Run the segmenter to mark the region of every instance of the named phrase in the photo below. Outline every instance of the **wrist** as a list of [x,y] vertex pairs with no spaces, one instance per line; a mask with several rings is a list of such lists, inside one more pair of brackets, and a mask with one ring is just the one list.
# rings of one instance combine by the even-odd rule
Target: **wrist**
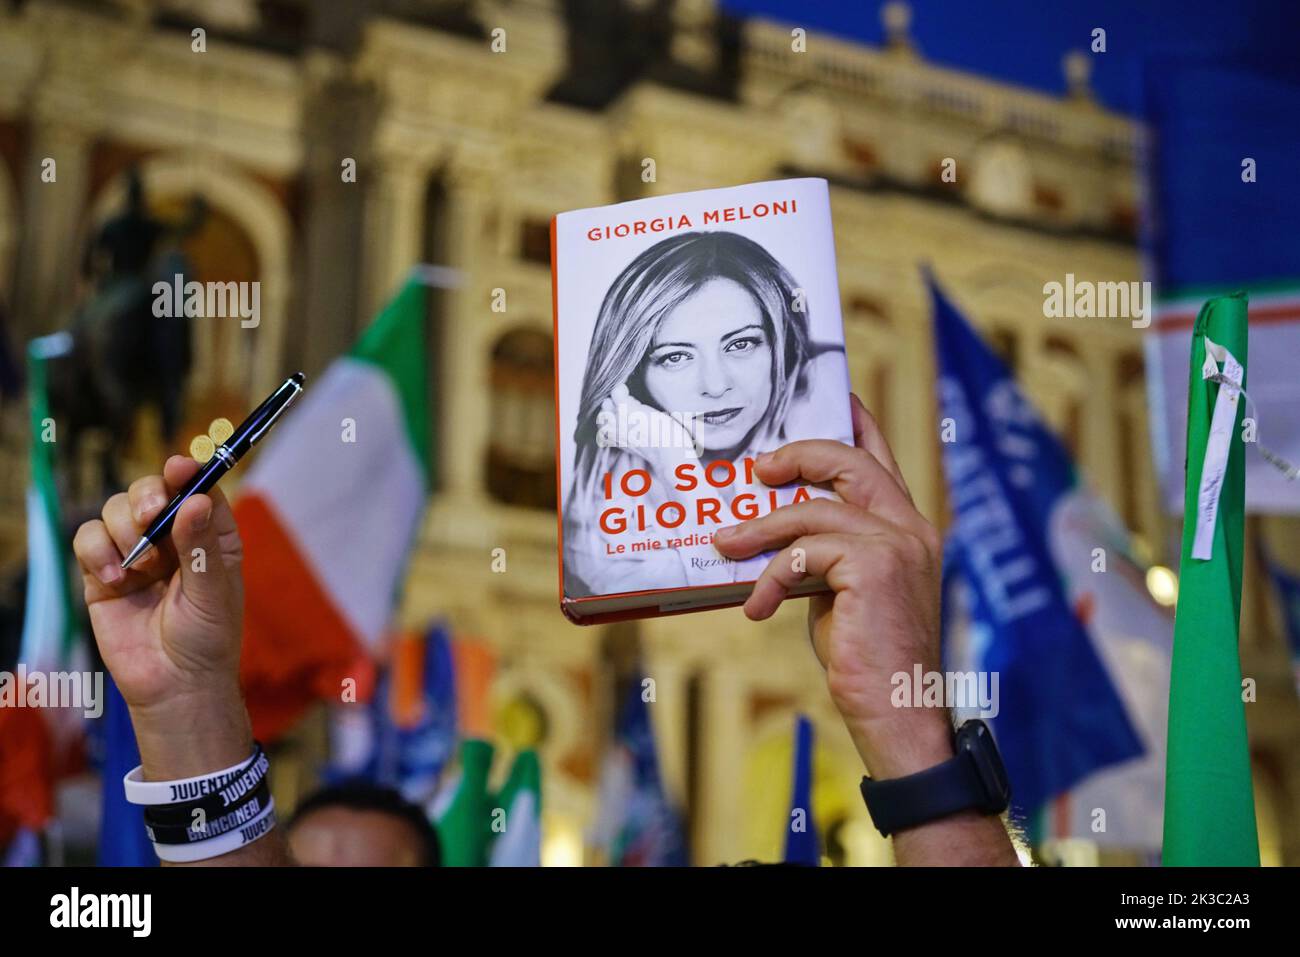
[[954,756],[952,724],[946,709],[900,709],[897,714],[867,719],[845,718],[848,729],[869,774],[875,779],[886,780],[907,776],[941,764]]
[[232,766],[249,758],[254,750],[251,723],[241,695],[236,687],[206,689],[145,706],[128,706],[140,752],[144,779],[149,780],[170,780],[201,775]]

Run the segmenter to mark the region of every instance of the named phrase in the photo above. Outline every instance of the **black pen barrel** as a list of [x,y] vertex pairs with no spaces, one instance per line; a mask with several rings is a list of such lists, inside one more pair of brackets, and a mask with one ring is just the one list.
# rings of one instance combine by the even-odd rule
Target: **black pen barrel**
[[228,459],[223,449],[219,449],[181,489],[147,529],[143,536],[155,544],[170,531],[180,507],[193,495],[209,491],[225,473],[233,467],[233,461]]
[[291,376],[238,426],[224,444],[218,446],[212,456],[168,504],[149,526],[141,540],[121,564],[126,569],[152,545],[156,546],[170,531],[180,508],[193,495],[210,491],[222,476],[231,470],[238,462],[266,433],[302,389],[305,376],[300,371]]
[[226,443],[227,448],[233,452],[236,460],[241,459],[264,433],[268,427],[297,395],[301,391],[302,373],[297,373],[289,379],[250,414],[239,426]]

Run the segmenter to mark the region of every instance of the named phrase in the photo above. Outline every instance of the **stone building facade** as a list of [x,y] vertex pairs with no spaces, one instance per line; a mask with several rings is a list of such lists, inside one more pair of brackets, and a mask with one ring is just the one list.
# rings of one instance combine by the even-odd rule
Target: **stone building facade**
[[[505,716],[527,709],[546,764],[547,854],[552,862],[581,860],[581,835],[593,816],[601,734],[611,709],[611,677],[638,651],[656,686],[655,720],[665,777],[673,794],[690,805],[693,857],[701,863],[774,856],[788,798],[783,785],[792,710],[809,712],[819,729],[817,812],[845,861],[887,861],[855,792],[861,764],[831,708],[795,606],[758,627],[733,610],[605,629],[573,627],[557,611],[550,362],[551,296],[546,226],[554,212],[648,195],[804,174],[830,178],[852,382],[878,416],[924,513],[944,522],[928,304],[919,269],[924,262],[1013,364],[1033,400],[1065,438],[1087,479],[1119,511],[1152,561],[1174,561],[1178,528],[1161,515],[1148,443],[1141,332],[1122,320],[1044,319],[1042,286],[1067,275],[1107,282],[1141,279],[1136,234],[1141,128],[1099,106],[1088,92],[1086,58],[1067,59],[1068,96],[1055,98],[935,65],[909,39],[905,6],[886,6],[888,43],[878,49],[764,20],[734,20],[708,0],[396,0],[349,3],[129,0],[100,4],[28,0],[0,11],[0,289],[16,339],[61,327],[77,295],[74,259],[97,224],[122,203],[125,169],[137,165],[156,207],[201,190],[214,212],[192,253],[209,278],[261,281],[261,323],[253,330],[208,323],[198,328],[190,399],[193,423],[248,405],[294,367],[313,375],[341,352],[417,262],[455,268],[459,285],[431,297],[435,486],[400,619],[414,627],[438,615],[491,649],[498,663],[492,695]],[[1264,702],[1251,708],[1267,854],[1300,862],[1295,697],[1276,622],[1259,594],[1248,595],[1242,655]],[[0,556],[13,562],[22,550],[21,419],[6,426]],[[57,160],[57,181],[42,181],[42,159]],[[506,573],[493,571],[494,549],[505,549]],[[505,311],[491,309],[495,290],[505,290]]]

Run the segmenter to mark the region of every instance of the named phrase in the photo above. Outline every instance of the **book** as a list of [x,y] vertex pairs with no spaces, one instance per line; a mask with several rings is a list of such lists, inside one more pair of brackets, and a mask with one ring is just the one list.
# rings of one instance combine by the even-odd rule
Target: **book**
[[[802,178],[661,196],[558,214],[551,223],[555,356],[560,605],[569,620],[587,624],[725,607],[744,603],[771,554],[732,562],[712,546],[713,532],[812,497],[835,497],[832,491],[802,483],[770,489],[754,476],[754,457],[795,440],[817,438],[853,443],[849,388],[827,181]],[[825,592],[825,583],[807,578],[791,595]]]

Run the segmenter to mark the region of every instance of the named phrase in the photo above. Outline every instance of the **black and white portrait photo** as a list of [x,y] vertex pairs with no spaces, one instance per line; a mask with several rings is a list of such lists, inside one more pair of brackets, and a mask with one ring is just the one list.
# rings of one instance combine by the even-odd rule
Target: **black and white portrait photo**
[[[751,219],[762,226],[763,242],[736,228],[685,229],[647,244],[626,259],[590,307],[594,321],[581,348],[561,301],[560,322],[561,383],[580,384],[580,392],[561,404],[565,594],[572,598],[753,580],[762,565],[762,556],[740,563],[721,558],[708,541],[714,530],[790,502],[793,490],[769,490],[746,472],[754,456],[800,438],[847,438],[835,427],[848,413],[825,415],[825,402],[843,404],[848,387],[832,254],[829,284],[809,259],[821,236],[805,223],[817,214],[814,202],[804,198],[802,217]],[[788,268],[770,249],[777,245],[805,262]],[[632,242],[603,239],[594,247],[632,252]],[[684,214],[693,225],[706,217]]]

